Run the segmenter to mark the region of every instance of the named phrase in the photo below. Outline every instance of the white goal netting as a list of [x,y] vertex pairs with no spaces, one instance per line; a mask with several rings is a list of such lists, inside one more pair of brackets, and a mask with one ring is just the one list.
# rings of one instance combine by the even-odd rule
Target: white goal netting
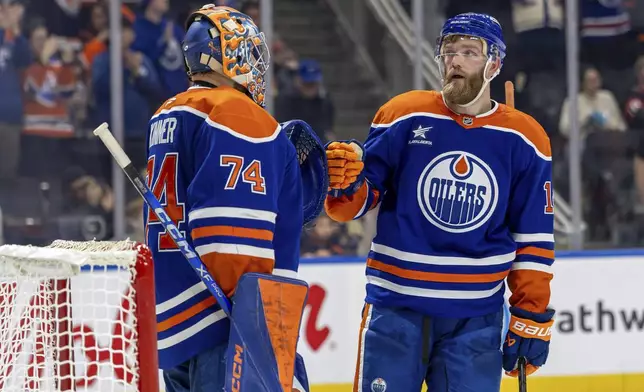
[[[142,367],[156,367],[156,347],[142,343],[141,336],[153,335],[156,340],[154,328],[154,304],[151,261],[146,248],[133,242],[81,242],[57,241],[47,247],[8,245],[0,246],[0,392],[33,391],[143,391],[141,384]],[[146,313],[141,324],[142,312]]]

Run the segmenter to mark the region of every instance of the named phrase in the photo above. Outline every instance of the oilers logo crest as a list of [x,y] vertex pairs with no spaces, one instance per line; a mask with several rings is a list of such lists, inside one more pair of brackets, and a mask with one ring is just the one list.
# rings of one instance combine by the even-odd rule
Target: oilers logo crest
[[431,223],[445,231],[453,233],[463,233],[474,230],[482,225],[490,218],[496,207],[498,200],[498,184],[493,172],[486,163],[473,154],[461,151],[452,151],[440,155],[433,159],[424,169],[418,182],[417,193],[417,200],[423,214]]
[[372,381],[371,386],[371,391],[374,392],[385,392],[387,388],[387,383],[381,378],[377,378]]

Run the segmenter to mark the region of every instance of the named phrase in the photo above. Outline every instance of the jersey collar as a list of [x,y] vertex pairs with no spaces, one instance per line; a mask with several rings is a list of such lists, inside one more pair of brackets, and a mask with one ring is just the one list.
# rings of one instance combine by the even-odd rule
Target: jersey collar
[[491,116],[497,112],[499,105],[495,100],[491,100],[492,102],[492,107],[489,111],[475,116],[469,115],[460,114],[455,112],[448,106],[446,102],[442,90],[440,93],[444,107],[446,108],[450,116],[458,123],[463,126],[467,128],[476,127],[477,125],[475,124],[477,119],[484,119]]

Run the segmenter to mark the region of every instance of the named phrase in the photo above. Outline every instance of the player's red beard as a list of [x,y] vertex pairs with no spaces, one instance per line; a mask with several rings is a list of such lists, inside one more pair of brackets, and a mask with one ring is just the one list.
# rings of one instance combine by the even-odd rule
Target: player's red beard
[[[452,71],[445,79],[443,86],[443,94],[446,101],[453,104],[459,105],[463,105],[468,103],[475,99],[482,87],[484,82],[483,75],[483,70],[473,75],[465,75],[465,73],[460,71]],[[462,78],[454,78],[454,74],[462,75]]]

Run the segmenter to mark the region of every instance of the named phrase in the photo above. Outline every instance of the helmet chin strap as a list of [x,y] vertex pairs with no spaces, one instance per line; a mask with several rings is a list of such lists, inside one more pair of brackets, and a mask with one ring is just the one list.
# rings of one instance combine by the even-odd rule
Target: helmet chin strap
[[488,68],[493,62],[493,58],[489,58],[486,62],[483,72],[483,77],[484,81],[478,93],[474,99],[469,102],[465,104],[460,104],[456,106],[465,108],[469,107],[479,100],[486,88],[489,84],[500,72],[500,68],[488,79],[486,76]]

